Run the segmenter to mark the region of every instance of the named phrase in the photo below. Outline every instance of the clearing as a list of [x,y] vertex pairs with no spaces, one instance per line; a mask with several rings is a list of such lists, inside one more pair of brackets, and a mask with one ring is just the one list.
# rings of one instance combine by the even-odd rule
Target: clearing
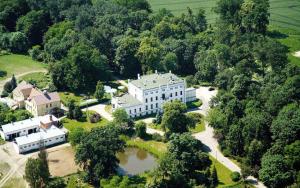
[[43,72],[47,70],[46,69],[47,65],[33,60],[29,56],[13,54],[9,54],[11,55],[4,55],[0,56],[0,70],[2,71],[6,71],[7,73],[7,75],[3,77],[0,78],[0,80],[5,80],[3,79],[9,78],[14,74],[16,75],[23,74],[28,72],[29,73],[33,71],[35,72],[39,71]]
[[58,148],[55,150],[49,151],[48,153],[49,169],[52,176],[64,176],[75,173],[80,169],[75,163],[75,159],[74,155],[75,155],[74,151],[71,146],[66,146],[68,147]]

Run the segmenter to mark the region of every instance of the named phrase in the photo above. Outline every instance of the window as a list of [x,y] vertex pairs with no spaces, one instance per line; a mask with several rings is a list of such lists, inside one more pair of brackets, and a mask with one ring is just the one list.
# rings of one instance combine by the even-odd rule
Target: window
[[46,104],[46,108],[48,108],[48,104]]
[[153,109],[153,104],[151,104],[151,109]]
[[162,94],[162,99],[165,100],[165,94]]
[[60,137],[60,138],[64,138],[62,137],[64,136]]
[[158,103],[156,103],[156,108],[158,108]]
[[145,91],[145,95],[148,95],[147,91],[146,93]]
[[158,100],[158,96],[156,96],[156,100]]
[[151,101],[152,103],[153,99],[151,96]]
[[180,91],[180,95],[182,95],[182,91]]
[[172,97],[172,93],[171,92],[170,97]]
[[59,138],[56,138],[57,141]]
[[141,112],[141,108],[139,108],[139,112]]
[[50,104],[50,107],[52,107],[52,104]]
[[148,110],[148,105],[146,105],[146,110]]
[[130,115],[131,114],[131,110],[129,110]]
[[148,100],[146,97],[146,102],[147,104]]
[[136,109],[134,109],[134,113],[136,113]]
[[177,92],[175,92],[175,96],[177,96]]
[[153,92],[150,93],[153,94]]

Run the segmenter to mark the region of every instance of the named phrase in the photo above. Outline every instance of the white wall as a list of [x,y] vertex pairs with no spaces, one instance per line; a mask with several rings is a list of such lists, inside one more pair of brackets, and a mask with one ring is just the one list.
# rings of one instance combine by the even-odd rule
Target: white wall
[[[19,153],[23,153],[28,152],[30,151],[39,149],[42,145],[40,145],[41,141],[36,141],[38,142],[33,142],[25,145],[19,146],[18,144],[14,143],[14,146],[17,152]],[[65,142],[65,135],[59,135],[61,136],[56,136],[52,138],[50,138],[43,140],[44,144],[45,147],[60,143]]]

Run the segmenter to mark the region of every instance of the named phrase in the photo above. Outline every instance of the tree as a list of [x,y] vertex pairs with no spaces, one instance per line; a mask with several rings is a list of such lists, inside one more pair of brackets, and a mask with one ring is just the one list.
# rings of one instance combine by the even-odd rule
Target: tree
[[214,165],[213,170],[211,176],[211,183],[213,187],[216,187],[217,186],[219,181],[218,178],[216,167]]
[[34,45],[41,44],[43,40],[43,36],[46,31],[49,24],[49,20],[46,16],[44,12],[41,9],[40,11],[32,10],[25,15],[21,17],[18,19],[16,27],[17,31],[21,31],[22,32],[27,36],[29,41],[31,45]]
[[290,167],[294,169],[299,171],[300,169],[300,141],[298,140],[293,143],[289,145],[285,146],[284,151],[286,162]]
[[173,134],[170,141],[166,155],[160,160],[158,168],[154,175],[153,187],[188,187],[188,183],[191,181],[196,181],[196,185],[203,184],[210,184],[209,178],[206,174],[202,172],[210,168],[211,162],[207,154],[202,151],[202,143],[198,140],[197,140],[188,133],[180,134]]
[[61,177],[54,177],[53,179],[52,177],[49,183],[47,183],[46,188],[65,188],[66,186],[66,184],[63,178]]
[[243,153],[243,144],[242,129],[240,125],[232,125],[230,128],[229,132],[227,136],[226,144],[228,148],[229,149],[231,154],[236,155],[242,155]]
[[15,76],[13,75],[10,81],[9,81],[4,84],[3,91],[9,94],[10,93],[17,87],[17,84]]
[[61,63],[57,63],[53,64],[49,70],[51,74],[54,83],[57,88],[62,89],[69,89],[73,91],[78,90],[82,88],[91,89],[96,85],[97,81],[102,80],[102,81],[107,79],[109,75],[107,65],[107,58],[99,53],[99,51],[91,46],[83,42],[79,42],[74,45],[69,51],[67,57],[62,60]]
[[117,65],[119,69],[120,74],[125,76],[127,77],[131,77],[134,75],[136,75],[141,72],[141,65],[136,56],[135,55],[137,52],[139,45],[139,40],[131,36],[124,36],[124,37],[120,39],[117,43],[118,46],[116,50],[115,62]]
[[269,4],[269,0],[245,0],[241,6],[241,9],[239,13],[241,17],[241,23],[247,32],[256,32],[265,35],[267,30],[267,26],[269,23],[269,15],[270,17],[269,9],[270,5]]
[[102,83],[103,82],[98,81],[96,87],[95,94],[94,92],[94,97],[99,101],[103,98],[105,93],[104,87]]
[[83,139],[87,136],[87,132],[81,127],[77,127],[71,131],[70,132],[68,136],[68,140],[69,140],[72,146],[75,146],[81,143]]
[[69,100],[71,101],[68,101],[67,105],[68,109],[67,116],[69,119],[74,119],[74,112],[73,114],[75,107],[75,101],[73,100]]
[[176,100],[172,102],[168,102],[164,104],[163,109],[164,113],[163,114],[162,121],[161,123],[162,127],[167,128],[170,133],[181,133],[186,132],[188,131],[188,127],[192,127],[194,126],[193,124],[194,122],[190,120],[190,119],[185,113],[187,109],[186,105],[181,102],[177,100]]
[[136,123],[135,127],[136,131],[136,135],[141,138],[145,138],[147,135],[146,131],[147,127],[146,128],[146,123],[142,121],[140,121]]
[[165,71],[168,71],[177,72],[178,68],[178,61],[177,57],[175,53],[169,52],[171,53],[167,53],[162,60],[162,64]]
[[82,141],[76,148],[75,160],[77,164],[79,164],[87,174],[86,176],[87,180],[88,180],[95,184],[99,183],[99,179],[108,177],[112,175],[116,172],[118,165],[118,160],[115,153],[122,151],[124,147],[125,143],[119,137],[118,132],[115,127],[109,126],[104,127],[96,128],[92,129],[90,133],[87,134]]
[[120,108],[116,109],[112,114],[113,118],[114,118],[114,122],[117,124],[125,123],[130,121],[129,117],[126,111],[124,110],[126,109]]
[[82,111],[80,107],[76,105],[73,112],[74,119],[79,120],[81,119],[83,115]]
[[10,32],[10,37],[9,41],[10,45],[10,50],[15,53],[26,53],[28,49],[28,40],[25,34],[21,32],[12,32],[11,34]]
[[272,137],[275,140],[279,141],[279,142],[288,144],[293,142],[297,140],[299,138],[300,132],[300,107],[297,103],[293,103],[286,106],[281,110],[276,118],[272,123],[271,127]]
[[239,11],[241,8],[243,1],[244,0],[219,0],[217,3],[217,5],[214,10],[215,10],[215,12],[219,14],[219,18],[223,21],[230,24],[238,25],[240,24],[239,15]]
[[50,177],[50,173],[49,171],[47,158],[47,154],[45,150],[41,150],[39,154],[37,159],[29,158],[26,163],[25,170],[25,176],[24,176],[26,180],[30,185],[31,187],[36,188],[44,187],[48,182]]
[[262,159],[262,166],[260,170],[259,171],[259,178],[263,181],[266,186],[277,188],[281,187],[285,187],[291,183],[293,179],[292,178],[292,174],[288,169],[283,156],[281,155],[264,155]]
[[136,54],[136,56],[142,64],[142,69],[143,73],[146,73],[150,71],[159,70],[161,69],[160,64],[157,64],[159,63],[162,56],[163,48],[158,38],[152,37],[143,37],[141,40],[140,45]]

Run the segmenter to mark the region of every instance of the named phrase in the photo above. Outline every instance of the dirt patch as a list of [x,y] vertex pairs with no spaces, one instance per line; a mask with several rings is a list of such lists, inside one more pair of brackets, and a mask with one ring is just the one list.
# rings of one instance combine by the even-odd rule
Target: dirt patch
[[60,148],[56,150],[49,152],[48,153],[49,169],[52,176],[65,176],[74,173],[76,173],[79,168],[75,163],[74,157],[75,155],[74,151],[71,146],[67,146],[69,147]]
[[295,51],[294,56],[300,58],[300,51],[296,52]]

